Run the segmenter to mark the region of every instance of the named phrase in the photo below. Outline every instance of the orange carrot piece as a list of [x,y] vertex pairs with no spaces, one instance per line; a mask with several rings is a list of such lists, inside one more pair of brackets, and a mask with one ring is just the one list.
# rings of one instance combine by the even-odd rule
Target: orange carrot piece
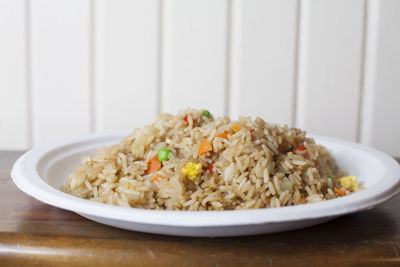
[[198,155],[208,152],[212,150],[212,146],[211,146],[210,142],[206,141],[204,141],[200,143],[198,149]]
[[250,132],[254,132],[256,130],[252,129],[251,128]]
[[302,145],[298,147],[292,152],[295,154],[296,154],[296,151],[303,151],[307,149],[304,145]]
[[227,139],[229,138],[227,137],[231,135],[231,133],[222,133],[224,134],[219,134],[214,137],[217,137]]
[[242,128],[241,126],[234,124],[236,125],[233,125],[232,129],[235,133],[239,132]]
[[159,182],[160,180],[158,179],[163,179],[164,177],[162,175],[158,174],[157,175],[156,174],[152,180],[152,182],[156,181]]
[[342,190],[335,188],[335,191],[337,195],[341,196],[345,196],[346,194],[346,192],[343,188]]
[[207,170],[211,172],[213,171],[213,164],[212,164],[208,166]]
[[188,119],[188,115],[184,115],[186,116],[182,119],[188,124],[189,124]]
[[301,151],[308,149],[304,146],[302,145],[298,147],[295,149]]
[[156,155],[155,157],[151,158],[148,163],[148,167],[146,171],[147,174],[152,173],[161,169],[161,162]]

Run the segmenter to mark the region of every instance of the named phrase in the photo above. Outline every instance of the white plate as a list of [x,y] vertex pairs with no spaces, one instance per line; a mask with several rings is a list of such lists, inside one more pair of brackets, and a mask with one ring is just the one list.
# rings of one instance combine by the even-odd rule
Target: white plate
[[392,158],[379,151],[351,142],[326,137],[314,136],[316,142],[325,146],[336,160],[340,168],[358,177],[360,182],[366,189],[351,195],[331,200],[310,204],[278,208],[226,211],[183,211],[149,210],[112,206],[82,199],[66,194],[59,190],[60,186],[66,183],[69,175],[81,161],[82,157],[88,155],[93,155],[99,147],[119,142],[125,134],[91,135],[90,136],[67,141],[53,145],[32,149],[19,158],[13,167],[11,175],[16,185],[27,194],[47,204],[75,212],[85,217],[98,222],[120,228],[145,232],[171,235],[190,236],[235,236],[277,232],[301,228],[327,221],[339,216],[372,208],[386,201],[400,192],[400,167]]

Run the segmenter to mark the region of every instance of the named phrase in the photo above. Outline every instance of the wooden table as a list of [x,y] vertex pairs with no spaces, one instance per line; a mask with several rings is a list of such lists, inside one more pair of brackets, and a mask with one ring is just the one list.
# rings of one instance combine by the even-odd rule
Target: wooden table
[[233,238],[190,238],[156,235],[122,230],[92,222],[76,214],[44,204],[26,195],[15,186],[10,177],[10,172],[13,162],[23,153],[19,152],[0,152],[0,266],[40,265],[65,266],[222,266],[312,266],[318,265],[331,266],[347,266],[362,265],[377,266],[400,265],[400,197],[395,198],[375,209],[339,218],[324,224],[300,230],[274,234]]

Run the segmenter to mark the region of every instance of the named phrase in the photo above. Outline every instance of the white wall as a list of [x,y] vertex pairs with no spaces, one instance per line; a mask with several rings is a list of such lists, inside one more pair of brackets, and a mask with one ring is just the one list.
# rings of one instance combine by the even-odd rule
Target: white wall
[[397,0],[134,0],[0,0],[0,149],[24,149],[64,138],[95,132],[127,130],[151,122],[160,111],[174,112],[189,106],[208,109],[215,114],[237,116],[241,115],[262,116],[266,121],[278,122],[304,128],[316,134],[329,135],[360,142],[375,147],[395,156],[400,156],[400,4]]

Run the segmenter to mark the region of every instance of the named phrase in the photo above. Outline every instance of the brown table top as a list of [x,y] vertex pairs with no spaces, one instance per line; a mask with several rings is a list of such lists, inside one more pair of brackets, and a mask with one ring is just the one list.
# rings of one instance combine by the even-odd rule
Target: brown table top
[[372,210],[344,216],[323,224],[299,230],[273,234],[232,238],[196,238],[165,236],[123,230],[99,224],[88,220],[74,213],[44,204],[26,195],[15,186],[10,177],[10,171],[13,163],[22,152],[0,152],[0,266],[34,265],[71,266],[115,266],[225,266],[313,266],[317,265],[334,266],[366,265],[375,266],[400,265],[400,197],[395,198]]

